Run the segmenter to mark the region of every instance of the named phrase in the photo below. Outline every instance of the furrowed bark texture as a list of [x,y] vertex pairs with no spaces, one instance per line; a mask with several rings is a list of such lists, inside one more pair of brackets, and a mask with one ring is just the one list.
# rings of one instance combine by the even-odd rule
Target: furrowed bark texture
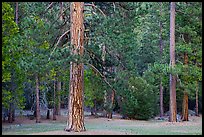
[[[71,62],[70,67],[70,88],[69,97],[68,116],[67,127],[64,129],[67,131],[73,131],[78,132],[85,131],[84,118],[84,112],[83,107],[84,103],[84,83],[83,85],[84,77],[84,67],[83,63],[81,63]],[[83,13],[84,7],[84,3],[82,2],[72,2],[71,5],[70,9],[71,13],[71,27],[70,31],[71,35],[71,44],[73,47],[72,54],[82,56],[84,51],[83,45],[84,39],[84,27],[83,23],[84,19]]]

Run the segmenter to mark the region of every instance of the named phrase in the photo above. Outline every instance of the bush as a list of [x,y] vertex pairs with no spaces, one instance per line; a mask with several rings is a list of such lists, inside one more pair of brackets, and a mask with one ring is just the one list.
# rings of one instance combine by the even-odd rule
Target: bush
[[122,114],[127,117],[133,119],[139,119],[146,120],[155,115],[158,111],[157,96],[156,92],[154,92],[154,87],[146,82],[145,80],[140,77],[131,77],[128,81],[128,88],[126,92],[123,92],[122,105]]

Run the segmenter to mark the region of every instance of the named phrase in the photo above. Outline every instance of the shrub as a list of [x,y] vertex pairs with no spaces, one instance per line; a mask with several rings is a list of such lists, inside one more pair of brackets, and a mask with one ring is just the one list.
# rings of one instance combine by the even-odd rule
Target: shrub
[[158,111],[157,96],[156,92],[154,92],[154,87],[146,82],[145,80],[140,77],[130,77],[128,81],[128,89],[125,94],[125,92],[123,92],[122,105],[122,114],[127,117],[133,119],[141,119],[146,120],[155,115]]

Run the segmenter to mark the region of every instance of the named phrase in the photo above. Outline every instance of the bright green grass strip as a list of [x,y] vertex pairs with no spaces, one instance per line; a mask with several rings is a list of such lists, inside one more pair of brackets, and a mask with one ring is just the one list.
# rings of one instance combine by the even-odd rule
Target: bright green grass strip
[[[188,126],[182,125],[184,126],[176,125],[169,125],[161,126],[162,122],[141,122],[136,121],[134,122],[130,121],[120,122],[120,124],[116,123],[113,121],[109,122],[105,121],[104,122],[96,123],[92,123],[86,122],[85,125],[86,129],[90,131],[98,130],[105,131],[113,131],[124,132],[133,134],[138,135],[202,135],[202,125],[192,125]],[[9,126],[6,126],[2,127],[2,134],[5,135],[23,135],[27,134],[44,132],[51,131],[57,131],[62,130],[66,127],[66,122],[61,123],[59,122],[50,122],[52,123],[48,123],[28,124],[24,124],[20,126],[13,125]]]

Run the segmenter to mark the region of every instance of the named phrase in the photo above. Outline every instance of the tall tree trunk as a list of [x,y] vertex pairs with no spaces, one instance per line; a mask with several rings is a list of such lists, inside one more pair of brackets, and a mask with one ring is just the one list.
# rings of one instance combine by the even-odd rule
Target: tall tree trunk
[[[67,125],[65,129],[67,131],[73,131],[78,132],[85,131],[84,118],[84,77],[84,63],[72,62],[70,64],[70,85],[68,111],[68,116]],[[84,51],[84,23],[84,17],[83,13],[84,7],[84,2],[72,2],[70,8],[71,30],[70,28],[71,36],[71,44],[73,47],[72,54],[82,56]]]
[[196,88],[196,107],[195,108],[196,116],[199,116],[198,105],[198,88],[199,84],[198,86],[198,81],[195,82],[197,82],[196,85],[197,83]]
[[36,82],[36,123],[40,123],[40,105],[39,102],[40,104],[39,99],[39,81],[37,73],[35,76]]
[[55,79],[53,83],[54,84],[53,87],[54,85],[54,90],[53,103],[54,103],[53,106],[53,120],[56,120],[56,92]]
[[[188,94],[185,90],[184,92],[183,100],[182,109],[182,119],[181,117],[182,121],[188,121]],[[184,64],[186,68],[188,64],[188,54],[186,53],[184,53]],[[185,78],[185,82],[187,82],[187,78]]]
[[[57,104],[56,115],[60,115],[61,105],[61,92],[60,94],[61,90],[61,82],[58,77],[57,84]],[[61,17],[60,15],[60,20],[63,21],[63,14],[62,16],[63,10],[63,2],[60,2],[60,13]],[[57,76],[58,76],[59,78],[60,74],[59,72]]]
[[[171,2],[170,17],[170,67],[173,68],[174,68],[175,64],[175,2]],[[177,121],[176,117],[177,113],[176,94],[176,76],[172,74],[170,74],[170,101],[169,106],[170,112],[169,121],[171,122],[175,122]]]
[[[163,117],[164,113],[163,106],[163,90],[162,81],[162,77],[160,77],[160,117]],[[160,57],[162,58],[163,51],[163,47],[162,34],[162,21],[160,18],[160,23],[159,21],[160,27],[160,41],[159,46],[160,44]],[[161,19],[162,17],[162,4],[160,1],[160,17]]]
[[[104,76],[106,75],[105,72],[105,57],[106,53],[105,48],[106,48],[104,44],[102,47],[102,61],[103,67],[102,72]],[[105,89],[104,98],[104,103],[103,116],[106,117],[107,117],[107,109],[106,111],[107,105],[107,92]]]

